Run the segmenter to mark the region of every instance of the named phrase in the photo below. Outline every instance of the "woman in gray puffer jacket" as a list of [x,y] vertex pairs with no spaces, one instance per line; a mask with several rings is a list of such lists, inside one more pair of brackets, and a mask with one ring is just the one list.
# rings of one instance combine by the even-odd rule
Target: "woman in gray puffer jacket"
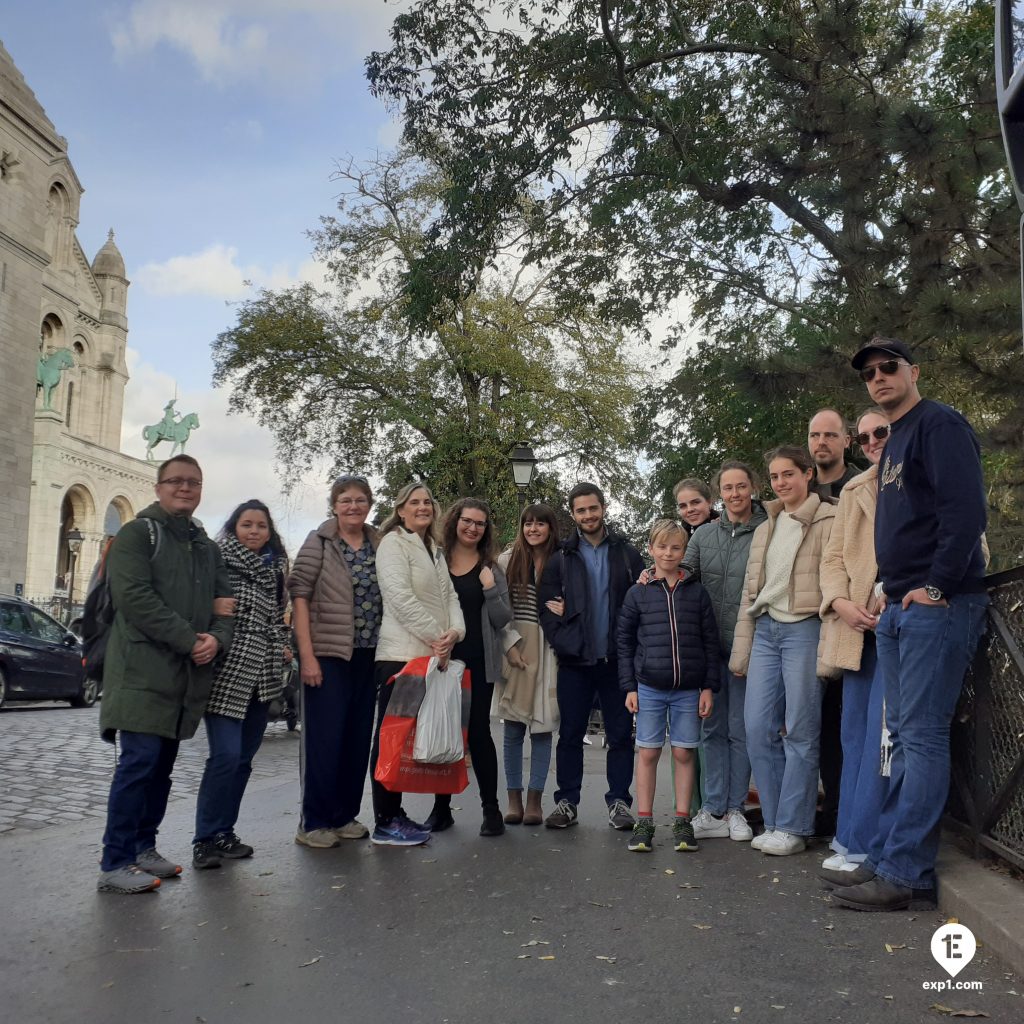
[[754,497],[760,483],[755,472],[743,461],[724,461],[714,481],[726,509],[719,519],[702,524],[691,536],[683,560],[684,567],[700,581],[712,599],[723,655],[721,685],[710,716],[703,722],[705,804],[692,821],[696,838],[728,837],[740,842],[753,839],[743,811],[751,776],[744,723],[745,677],[733,676],[728,667],[753,531],[767,519],[764,508]]

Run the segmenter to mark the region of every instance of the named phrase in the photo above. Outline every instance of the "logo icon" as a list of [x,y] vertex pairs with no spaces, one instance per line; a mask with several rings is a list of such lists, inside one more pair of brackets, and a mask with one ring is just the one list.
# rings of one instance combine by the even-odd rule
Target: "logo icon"
[[971,962],[975,955],[977,944],[974,934],[968,927],[959,923],[948,923],[938,928],[932,936],[930,947],[934,959],[953,979]]

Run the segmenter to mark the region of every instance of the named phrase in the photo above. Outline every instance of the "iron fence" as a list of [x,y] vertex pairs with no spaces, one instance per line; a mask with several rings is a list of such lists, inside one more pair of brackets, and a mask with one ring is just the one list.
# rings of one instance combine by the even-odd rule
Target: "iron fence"
[[1024,652],[1024,565],[988,577],[987,582],[991,603],[988,616],[988,630],[965,681],[952,729],[952,782],[947,809],[947,823],[970,840],[976,857],[985,849],[993,852],[1019,868],[1024,868]]

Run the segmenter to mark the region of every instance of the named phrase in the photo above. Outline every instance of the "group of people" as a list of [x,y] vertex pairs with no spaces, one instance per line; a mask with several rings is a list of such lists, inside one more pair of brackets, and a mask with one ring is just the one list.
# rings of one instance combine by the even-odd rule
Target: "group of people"
[[[512,546],[499,554],[494,519],[485,500],[463,497],[443,514],[425,482],[407,483],[378,527],[369,524],[375,498],[365,477],[341,476],[331,487],[328,518],[306,538],[290,568],[267,506],[251,500],[234,511],[214,544],[192,517],[201,497],[202,475],[195,459],[179,455],[160,467],[156,501],[116,536],[102,571],[116,610],[108,647],[100,727],[121,746],[110,794],[99,889],[123,893],[147,891],[182,869],[155,849],[178,745],[205,720],[210,752],[198,797],[192,865],[201,870],[254,853],[234,832],[241,800],[294,637],[303,689],[300,845],[324,849],[369,836],[376,845],[418,845],[454,824],[450,795],[440,794],[423,822],[410,819],[401,795],[375,777],[380,732],[398,676],[413,658],[466,668],[470,679],[467,744],[481,804],[480,836],[492,837],[519,823],[565,829],[579,821],[586,733],[595,707],[601,710],[607,746],[605,805],[609,826],[628,832],[632,852],[653,848],[656,769],[667,735],[674,762],[673,848],[693,852],[701,839],[730,838],[777,857],[798,853],[815,834],[832,839],[821,874],[838,904],[865,911],[934,905],[938,826],[948,785],[950,723],[962,681],[985,624],[985,501],[978,442],[964,417],[918,393],[919,367],[903,342],[876,336],[851,359],[873,402],[850,433],[837,411],[823,408],[809,421],[808,446],[782,445],[765,456],[773,500],[760,501],[758,473],[742,461],[726,460],[712,483],[684,479],[674,490],[680,520],[660,520],[649,533],[649,569],[637,548],[607,526],[605,496],[595,483],[578,483],[567,496],[574,529],[560,542],[556,512],[544,503],[525,507]],[[502,720],[506,810],[502,813],[491,714]],[[755,837],[744,810],[753,778],[765,829]],[[544,817],[542,803],[556,731],[554,808]],[[372,779],[373,829],[357,820],[368,770]],[[845,463],[853,439],[870,465],[864,473]],[[696,795],[698,748],[702,753],[701,798]],[[637,816],[633,815],[634,744],[636,749]],[[524,792],[524,758],[527,733],[531,758]]]

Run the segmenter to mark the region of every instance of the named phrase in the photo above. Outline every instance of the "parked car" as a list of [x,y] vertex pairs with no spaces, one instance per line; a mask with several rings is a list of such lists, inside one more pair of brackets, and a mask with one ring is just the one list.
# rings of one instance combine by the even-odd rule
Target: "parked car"
[[100,696],[99,681],[87,679],[83,666],[83,650],[80,638],[33,604],[20,598],[0,594],[0,708],[12,701],[66,700],[76,707],[91,707]]

